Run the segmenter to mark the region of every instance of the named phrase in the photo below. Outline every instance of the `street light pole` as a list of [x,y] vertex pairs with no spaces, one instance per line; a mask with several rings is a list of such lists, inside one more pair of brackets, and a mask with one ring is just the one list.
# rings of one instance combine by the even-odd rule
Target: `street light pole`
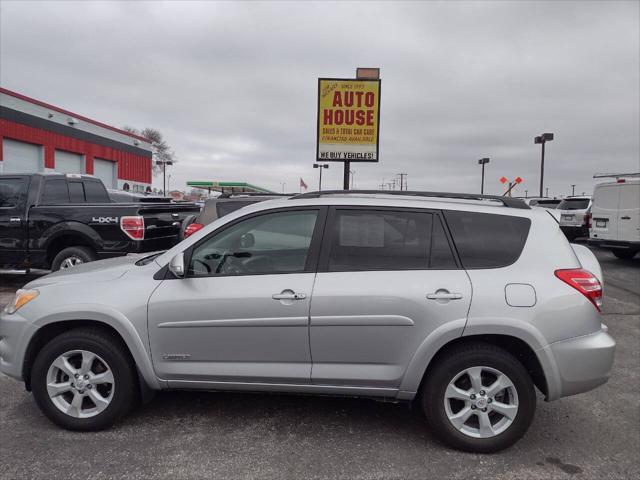
[[321,164],[315,163],[317,164],[313,164],[313,168],[319,168],[319,191],[323,190],[322,189],[322,170],[325,169],[329,168],[329,165],[327,164]]
[[572,189],[572,196],[575,196],[575,188],[576,184],[573,184],[571,185]]
[[484,186],[485,168],[485,164],[489,163],[491,159],[487,158],[483,158],[478,160],[478,165],[479,163],[482,167],[481,186],[481,194],[485,193],[484,192]]
[[543,134],[534,138],[534,144],[541,144],[541,163],[540,186],[540,197],[544,196],[543,195],[544,187],[544,168],[545,150],[545,146],[546,142],[554,140],[554,133],[543,133]]

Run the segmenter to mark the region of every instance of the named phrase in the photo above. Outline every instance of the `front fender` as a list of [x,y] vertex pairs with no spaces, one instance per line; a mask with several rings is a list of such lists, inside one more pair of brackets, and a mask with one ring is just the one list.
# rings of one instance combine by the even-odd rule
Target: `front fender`
[[130,320],[120,312],[105,305],[95,304],[74,304],[72,309],[60,308],[41,317],[31,325],[31,330],[34,334],[40,329],[48,325],[64,321],[95,321],[111,327],[121,336],[131,354],[142,377],[150,388],[156,390],[161,388],[160,383],[154,373],[149,354],[142,339]]

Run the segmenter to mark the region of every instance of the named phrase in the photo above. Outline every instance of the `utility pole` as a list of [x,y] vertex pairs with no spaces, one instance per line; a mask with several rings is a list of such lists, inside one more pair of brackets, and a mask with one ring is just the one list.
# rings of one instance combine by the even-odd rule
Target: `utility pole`
[[407,173],[400,173],[398,174],[400,177],[400,191],[407,190],[406,177],[407,179]]
[[573,184],[571,185],[572,189],[572,196],[575,196],[575,188],[576,184]]
[[546,187],[546,195],[544,196],[548,197],[549,195],[549,189],[550,188]]
[[525,190],[525,198],[528,198],[528,190]]

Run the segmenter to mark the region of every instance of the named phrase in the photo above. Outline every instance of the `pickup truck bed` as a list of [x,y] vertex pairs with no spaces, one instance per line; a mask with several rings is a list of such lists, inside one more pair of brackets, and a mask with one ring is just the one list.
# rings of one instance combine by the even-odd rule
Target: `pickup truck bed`
[[74,253],[74,263],[120,256],[130,253],[141,253],[167,249],[178,243],[181,223],[186,216],[199,212],[199,207],[190,203],[111,203],[103,184],[97,179],[89,176],[53,174],[40,174],[18,175],[6,174],[0,176],[0,268],[32,268],[57,269],[72,264],[59,256],[66,250],[70,254]]

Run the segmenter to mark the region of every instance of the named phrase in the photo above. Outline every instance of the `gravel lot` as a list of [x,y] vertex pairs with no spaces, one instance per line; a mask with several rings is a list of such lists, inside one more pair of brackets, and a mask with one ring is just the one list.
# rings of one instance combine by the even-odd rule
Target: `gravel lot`
[[[550,403],[540,401],[533,425],[525,438],[510,450],[492,455],[466,454],[450,450],[436,442],[414,413],[404,404],[379,403],[363,399],[321,398],[284,395],[165,392],[108,431],[95,433],[71,433],[55,427],[42,416],[21,383],[0,374],[0,479],[102,479],[280,478],[407,479],[479,478],[612,479],[640,478],[640,258],[625,262],[604,251],[596,252],[604,268],[606,288],[605,320],[618,344],[613,374],[608,384],[592,392]],[[0,304],[6,303],[15,289],[30,280],[23,275],[0,275]]]

